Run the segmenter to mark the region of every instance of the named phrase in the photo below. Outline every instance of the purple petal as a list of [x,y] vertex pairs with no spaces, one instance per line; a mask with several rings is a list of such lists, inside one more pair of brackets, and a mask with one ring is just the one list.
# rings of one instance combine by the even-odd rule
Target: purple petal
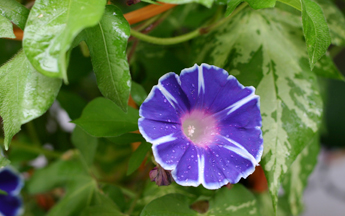
[[221,88],[217,96],[214,100],[209,110],[210,110],[211,113],[216,113],[225,109],[229,110],[227,111],[233,110],[243,103],[256,97],[259,97],[254,94],[256,88],[252,87],[245,87],[238,82],[236,78],[230,75],[227,79],[227,81],[225,85]]
[[188,145],[187,149],[185,151],[176,167],[172,172],[172,175],[175,181],[179,184],[183,186],[192,186],[197,187],[200,183],[200,178],[199,173],[202,173],[204,161],[203,155],[202,151],[200,154],[199,150],[203,151],[204,150],[199,148],[194,145]]
[[217,96],[220,90],[225,84],[227,80],[228,74],[225,70],[217,67],[208,65],[207,64],[203,64],[200,66],[195,65],[191,68],[185,69],[181,72],[180,78],[181,82],[181,86],[183,90],[186,94],[189,100],[192,109],[194,108],[207,110],[213,102]]
[[159,82],[158,87],[163,94],[167,99],[172,106],[179,110],[180,113],[183,114],[189,111],[190,107],[190,105],[187,97],[180,85],[180,80],[178,75],[172,72],[165,75],[159,79]]
[[[237,183],[241,177],[245,178],[249,175],[254,172],[255,166],[257,166],[259,161],[245,148],[242,145],[231,139],[218,135],[216,140],[215,145],[209,146],[214,155],[218,155],[222,160],[218,160],[222,170],[226,169],[224,173],[228,179],[230,183]],[[228,172],[229,171],[235,170],[240,174],[237,176],[232,172]],[[262,152],[262,148],[260,151],[260,157]]]
[[202,182],[205,188],[210,189],[217,189],[224,185],[228,183],[229,181],[224,173],[226,171],[230,168],[232,175],[227,175],[230,176],[237,176],[238,172],[230,165],[226,166],[222,166],[222,163],[218,160],[222,160],[221,159],[218,152],[214,152],[213,149],[206,149],[205,152],[205,156],[204,177],[204,182]]
[[230,128],[226,128],[222,130],[221,134],[226,134],[224,137],[235,142],[239,144],[244,148],[255,158],[257,162],[260,162],[260,159],[262,155],[263,149],[263,142],[261,129],[257,128],[240,128],[232,127]]
[[171,105],[167,99],[162,93],[157,86],[154,86],[151,91],[147,98],[143,103],[140,108],[139,113],[141,117],[144,117],[148,119],[167,122],[171,122],[180,123],[180,121],[179,117],[181,114]]
[[171,141],[157,144],[152,146],[153,152],[155,159],[163,168],[167,170],[171,170],[175,169],[181,158],[185,153],[187,148],[191,144],[189,140],[188,140],[183,136],[181,136],[176,139]]
[[23,182],[20,176],[8,168],[4,168],[0,170],[0,189],[7,192],[10,195],[15,195],[19,194],[20,191],[23,186]]
[[22,210],[21,208],[22,204],[22,202],[20,198],[16,196],[6,195],[0,195],[0,215],[9,216],[15,216],[20,214]]
[[259,98],[257,97],[251,97],[252,99],[248,101],[244,101],[243,105],[239,103],[231,108],[227,109],[225,109],[213,115],[218,119],[219,123],[219,126],[225,128],[233,127],[244,128],[252,128],[261,127],[262,121],[259,106]]
[[157,121],[144,118],[140,118],[138,122],[140,132],[146,140],[148,142],[153,143],[153,144],[157,142],[158,141],[154,141],[163,137],[170,136],[178,137],[182,136],[181,125],[179,124],[160,121]]

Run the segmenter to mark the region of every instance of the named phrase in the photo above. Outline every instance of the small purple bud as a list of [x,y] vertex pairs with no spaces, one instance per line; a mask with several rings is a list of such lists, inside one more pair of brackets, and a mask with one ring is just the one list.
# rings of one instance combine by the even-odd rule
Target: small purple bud
[[158,164],[158,166],[153,168],[150,172],[149,175],[152,182],[155,181],[158,186],[165,186],[170,185],[173,180],[171,173],[171,171],[165,170],[160,166]]

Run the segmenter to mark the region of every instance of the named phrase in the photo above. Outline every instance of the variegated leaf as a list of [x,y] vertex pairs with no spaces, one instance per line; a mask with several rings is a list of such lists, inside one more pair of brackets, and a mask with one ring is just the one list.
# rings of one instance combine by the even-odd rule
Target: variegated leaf
[[315,136],[311,143],[305,147],[303,151],[298,156],[291,166],[284,178],[282,185],[284,189],[286,198],[287,198],[292,215],[297,215],[301,213],[303,209],[303,193],[306,186],[307,182],[309,176],[313,170],[317,162],[317,158],[320,148],[318,136]]
[[224,68],[237,78],[244,85],[251,85],[257,88],[257,93],[260,97],[263,130],[264,148],[263,158],[261,163],[265,171],[275,209],[278,201],[277,195],[282,177],[299,154],[315,134],[319,128],[322,110],[322,102],[318,90],[318,84],[315,74],[309,69],[307,52],[303,38],[299,17],[274,9],[260,10],[256,11],[248,9],[243,11],[227,24],[223,26],[217,31],[198,39],[194,42],[195,62],[199,63],[204,62]]

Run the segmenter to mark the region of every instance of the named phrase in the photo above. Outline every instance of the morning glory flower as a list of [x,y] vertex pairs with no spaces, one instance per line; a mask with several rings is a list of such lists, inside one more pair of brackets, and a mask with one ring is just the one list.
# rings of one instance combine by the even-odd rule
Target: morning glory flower
[[182,70],[180,76],[172,72],[165,75],[159,79],[158,85],[154,86],[149,95],[140,108],[139,130],[145,139],[152,144],[153,152],[156,162],[166,170],[170,170],[175,182],[184,186],[197,186],[201,184],[208,189],[217,189],[229,183],[233,184],[253,173],[261,158],[263,149],[263,143],[261,127],[261,118],[259,104],[259,96],[255,95],[253,87],[245,87],[238,82],[236,78],[230,75],[223,69],[205,64],[201,64]]
[[19,196],[20,191],[23,186],[23,181],[21,177],[16,173],[9,168],[5,167],[7,168],[4,168],[0,169],[0,188],[1,190],[6,192],[8,194],[6,195],[0,194],[0,216],[14,216],[18,215],[22,213],[22,202],[20,197]]

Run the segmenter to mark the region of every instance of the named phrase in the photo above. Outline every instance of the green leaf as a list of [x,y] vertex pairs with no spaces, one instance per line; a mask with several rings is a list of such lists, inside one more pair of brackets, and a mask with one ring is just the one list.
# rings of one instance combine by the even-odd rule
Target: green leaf
[[132,81],[131,95],[136,104],[139,106],[142,104],[147,97],[148,96],[145,90],[141,85],[137,83]]
[[129,71],[129,64],[128,66],[126,51],[127,43],[130,33],[130,27],[126,19],[124,18],[120,9],[113,5],[108,5],[105,10],[103,17],[97,25],[84,31],[85,39],[90,51],[94,71],[96,75],[98,87],[105,97],[113,101],[125,111],[127,111],[127,105],[131,87],[131,77]]
[[62,0],[58,1],[52,0],[37,0],[30,12],[24,32],[23,47],[28,58],[36,70],[47,76],[63,78],[67,81],[67,76],[66,72],[68,63],[68,55],[66,54],[71,47],[71,45],[74,39],[83,29],[96,25],[102,16],[106,2],[105,0],[91,0],[87,1],[77,0]]
[[83,211],[81,215],[86,216],[112,216],[125,215],[111,205],[106,204],[102,204],[100,205],[92,206],[87,208]]
[[272,201],[271,197],[269,193],[258,193],[256,194],[255,194],[261,216],[276,216],[274,215],[281,216],[291,216],[291,214],[290,210],[286,204],[286,202],[284,199],[280,198],[279,199],[279,205],[277,209],[276,214],[272,206]]
[[4,17],[0,15],[0,38],[15,38],[15,36],[13,32],[13,26],[11,22],[7,19]]
[[66,190],[65,194],[53,208],[48,212],[47,216],[58,216],[62,215],[70,216],[79,215],[86,208],[90,206],[97,205],[101,202],[108,203],[113,203],[109,198],[103,198],[98,189],[97,181],[90,176],[88,171],[79,158],[74,158],[66,161],[59,160],[40,170],[36,170],[34,174],[27,184],[28,193],[42,193],[54,189],[54,188],[63,186]]
[[154,200],[168,194],[174,194],[176,193],[184,195],[190,198],[191,199],[195,200],[197,197],[194,193],[190,193],[186,192],[187,187],[181,186],[177,184],[174,182],[170,185],[168,187],[164,187],[156,185],[154,182],[148,181],[143,192],[143,197],[139,200],[138,201],[138,205],[144,205],[144,206],[148,204]]
[[134,142],[140,142],[145,141],[141,134],[131,133],[127,133],[120,136],[115,137],[111,137],[107,138],[109,140],[114,143],[118,145],[127,145]]
[[36,71],[35,70],[27,59],[23,51],[20,51],[15,57],[0,68],[0,115],[3,119],[4,131],[5,136],[4,143],[7,150],[13,136],[20,131],[21,125],[30,121],[44,114],[54,101],[57,95],[61,85],[61,79],[55,79],[44,76]]
[[213,215],[228,215],[245,216],[249,215],[258,216],[260,215],[258,209],[257,201],[252,193],[242,185],[236,183],[230,190],[227,188],[222,188],[216,192],[215,196],[210,201],[210,205],[209,210],[206,215],[210,216]]
[[66,194],[64,196],[48,213],[47,216],[59,216],[63,215],[66,216],[70,216],[79,215],[80,211],[84,209],[91,204],[93,196],[97,187],[97,182],[89,176],[84,178],[76,178],[74,182],[69,183]]
[[95,154],[97,147],[97,138],[91,136],[84,131],[79,127],[77,125],[74,130],[71,137],[72,141],[72,142],[77,148],[80,152],[86,162],[88,166],[92,165]]
[[209,8],[211,7],[214,1],[215,0],[159,0],[159,2],[162,2],[172,4],[186,4],[194,2],[197,3],[201,4]]
[[25,25],[30,11],[24,6],[15,0],[0,0],[0,9],[1,15],[12,21],[13,23],[23,30],[24,30]]
[[227,10],[226,8],[225,16],[227,16],[231,14],[240,3],[246,1],[249,5],[251,7],[254,9],[256,9],[271,8],[275,6],[276,0],[259,0],[261,1],[255,0],[230,0],[227,5]]
[[86,208],[85,208],[81,215],[90,216],[111,216],[124,215],[119,210],[116,204],[107,196],[102,193],[98,192],[96,192],[93,199],[92,204],[93,205]]
[[224,16],[229,16],[236,8],[239,4],[243,2],[243,0],[230,0],[227,4],[226,12],[225,12]]
[[277,0],[291,6],[292,7],[293,7],[298,10],[301,11],[301,0]]
[[146,155],[151,148],[151,144],[146,142],[142,142],[140,145],[132,155],[131,155],[128,166],[127,175],[129,175],[133,173],[133,172],[139,168],[146,156]]
[[320,125],[322,109],[322,103],[318,88],[317,76],[309,70],[308,57],[303,39],[299,17],[288,13],[283,13],[277,9],[271,10],[245,10],[233,18],[231,22],[211,34],[197,39],[194,43],[194,48],[197,58],[194,62],[200,63],[205,62],[224,68],[237,78],[243,85],[256,87],[256,92],[260,97],[264,150],[261,164],[264,168],[275,209],[278,201],[277,196],[280,185],[281,179],[297,156],[315,135]]
[[222,188],[217,191],[214,196],[210,199],[209,203],[210,203],[208,212],[204,214],[200,214],[192,210],[189,206],[191,204],[191,200],[187,196],[180,194],[169,194],[156,199],[147,204],[139,216],[159,215],[163,216],[182,215],[194,216],[201,215],[209,216],[216,215],[227,215],[246,216],[248,215],[259,216],[258,206],[254,195],[243,186],[239,184],[235,184],[231,190],[227,188]]
[[4,167],[10,164],[10,161],[6,158],[0,154],[0,168]]
[[326,18],[327,23],[329,27],[331,36],[332,44],[339,46],[345,46],[345,19],[344,15],[339,9],[332,1],[328,0],[316,0],[316,1],[321,7],[323,11]]
[[116,104],[109,100],[104,98],[96,98],[87,105],[83,111],[82,116],[78,119],[71,122],[76,124],[82,128],[87,132],[93,136],[98,137],[112,137],[116,136],[133,131],[138,130],[137,122],[139,117],[139,113],[136,109],[129,107],[127,113],[124,113]]
[[328,26],[327,24],[322,10],[318,4],[310,0],[301,0],[302,10],[302,16],[303,30],[306,41],[309,58],[310,66],[311,70],[316,63],[326,52],[328,48],[331,43],[331,39]]
[[145,207],[142,211],[140,215],[141,216],[151,216],[155,215],[166,216],[173,216],[177,215],[190,216],[196,216],[197,214],[198,213],[189,208],[189,202],[190,202],[186,196],[179,194],[169,194],[154,200],[147,205]]
[[291,166],[286,174],[282,183],[283,188],[285,192],[284,196],[286,196],[289,203],[289,207],[293,215],[299,215],[303,210],[303,193],[307,183],[309,175],[311,174],[317,162],[317,159],[320,148],[319,137],[315,136],[308,146],[306,146],[302,152],[298,156]]
[[251,7],[254,9],[273,8],[271,7],[274,7],[275,6],[276,0],[259,0],[261,1],[255,0],[245,0],[250,6]]

